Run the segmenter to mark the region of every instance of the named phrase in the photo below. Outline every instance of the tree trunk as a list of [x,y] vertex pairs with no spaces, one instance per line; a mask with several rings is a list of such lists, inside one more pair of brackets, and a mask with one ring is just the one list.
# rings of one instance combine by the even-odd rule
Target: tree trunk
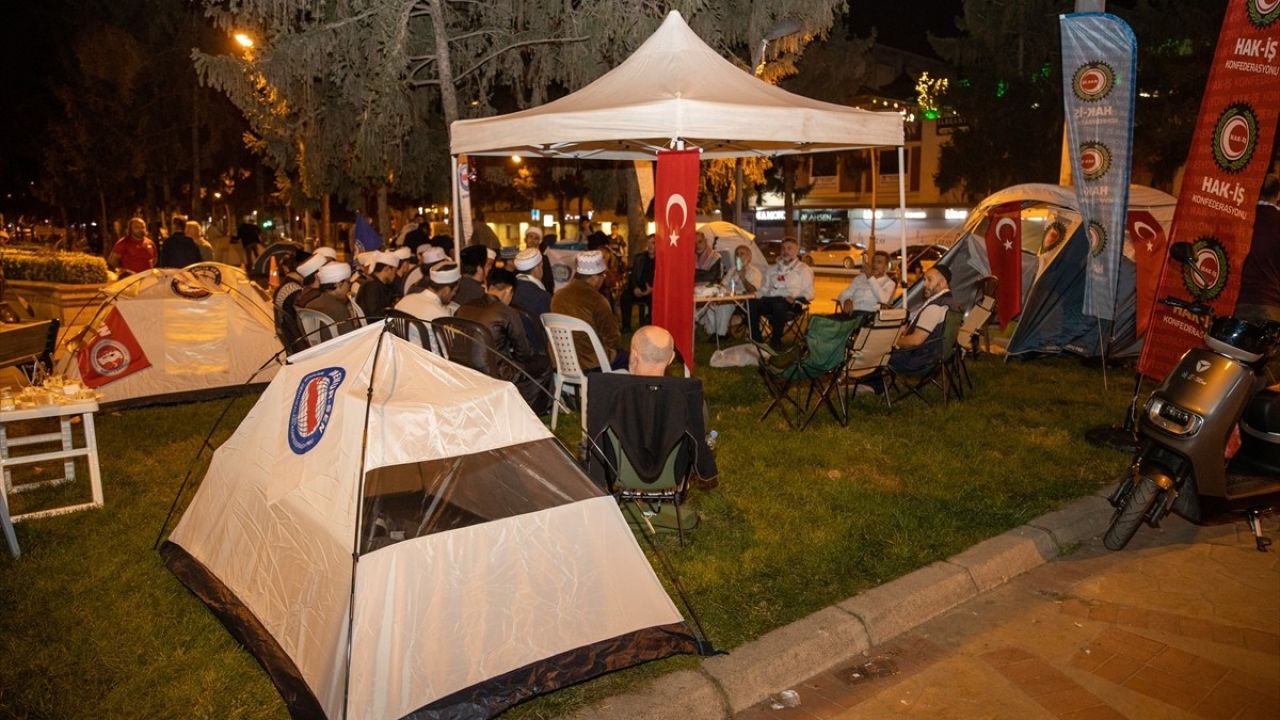
[[783,156],[782,161],[784,205],[784,236],[796,238],[796,227],[794,218],[795,208],[795,180],[796,168],[793,156]]
[[622,170],[627,213],[627,241],[629,249],[633,252],[637,245],[637,241],[647,236],[645,219],[638,179],[634,163],[628,163]]
[[330,240],[330,193],[326,192],[321,195],[321,206],[320,245],[332,247]]
[[734,194],[734,204],[733,213],[734,223],[740,227],[744,227],[745,189],[744,171],[742,158],[735,158],[735,165]]
[[201,181],[199,139],[199,109],[198,105],[199,93],[199,86],[193,83],[192,96],[191,137],[191,158],[192,168],[190,209],[193,219],[201,211]]
[[376,208],[378,228],[378,233],[385,239],[390,238],[390,216],[388,204],[388,189],[386,184],[381,184],[376,193]]
[[444,5],[445,0],[428,0],[427,6],[432,22],[432,28],[442,105],[445,117],[446,130],[451,132],[452,123],[459,119],[458,105],[449,45],[449,38],[445,19],[446,11]]
[[98,195],[99,203],[101,236],[102,240],[102,254],[105,258],[113,247],[115,238],[113,236],[112,230],[109,224],[105,194],[99,185]]

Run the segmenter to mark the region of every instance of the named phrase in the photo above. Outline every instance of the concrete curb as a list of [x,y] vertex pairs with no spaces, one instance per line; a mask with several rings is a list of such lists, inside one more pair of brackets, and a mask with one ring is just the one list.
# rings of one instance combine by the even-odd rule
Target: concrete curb
[[1111,514],[1106,499],[1110,486],[940,562],[925,567],[812,614],[734,649],[730,654],[703,659],[700,671],[680,671],[661,677],[648,686],[604,701],[568,716],[574,720],[644,720],[670,717],[673,708],[680,708],[681,717],[691,720],[723,720],[747,709],[786,688],[855,658],[871,647],[887,641],[1050,560],[1105,530]]

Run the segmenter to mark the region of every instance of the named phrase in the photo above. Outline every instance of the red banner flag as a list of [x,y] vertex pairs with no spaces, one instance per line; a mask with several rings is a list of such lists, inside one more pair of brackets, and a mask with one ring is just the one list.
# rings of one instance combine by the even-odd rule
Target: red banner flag
[[[1274,0],[1230,0],[1202,101],[1174,217],[1171,242],[1191,242],[1198,273],[1164,259],[1156,298],[1171,296],[1210,305],[1217,316],[1228,315],[1234,311],[1243,263],[1249,251],[1260,186],[1270,158],[1280,107],[1280,5]],[[1158,379],[1164,378],[1188,349],[1202,344],[1206,321],[1182,310],[1153,302],[1150,323],[1138,367],[1141,374]]]
[[82,382],[89,387],[95,388],[149,367],[149,361],[118,309],[113,307],[107,315],[102,325],[79,352],[78,365]]
[[695,230],[700,157],[700,150],[666,151],[658,153],[654,208],[656,225],[655,275],[652,312],[653,323],[670,331],[682,358],[691,372],[693,367],[694,314]]
[[1021,202],[1014,202],[995,207],[988,212],[989,222],[985,238],[987,253],[991,272],[998,280],[996,292],[996,307],[999,324],[1002,330],[1020,313],[1022,299],[1021,220]]
[[1168,242],[1163,228],[1149,211],[1129,211],[1127,218],[1127,231],[1133,247],[1133,252],[1136,269],[1136,331],[1139,338],[1144,335],[1148,325],[1150,313],[1155,300],[1159,277],[1167,251]]

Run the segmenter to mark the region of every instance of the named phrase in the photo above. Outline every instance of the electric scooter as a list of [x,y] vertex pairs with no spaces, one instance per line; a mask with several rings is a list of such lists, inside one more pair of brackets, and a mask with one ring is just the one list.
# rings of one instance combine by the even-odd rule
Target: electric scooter
[[[1188,350],[1160,387],[1150,397],[1139,417],[1138,448],[1129,471],[1108,499],[1116,510],[1103,541],[1109,550],[1120,550],[1129,542],[1143,521],[1155,528],[1172,511],[1194,523],[1204,525],[1235,521],[1243,515],[1253,532],[1257,549],[1265,552],[1272,541],[1262,535],[1258,517],[1280,506],[1280,393],[1267,390],[1266,363],[1280,354],[1280,323],[1257,324],[1230,317],[1214,318],[1211,307],[1168,297],[1160,302],[1212,320],[1205,338],[1207,347]],[[1196,271],[1190,246],[1179,242],[1170,249],[1171,257]],[[1227,450],[1238,427],[1240,448],[1230,457]]]

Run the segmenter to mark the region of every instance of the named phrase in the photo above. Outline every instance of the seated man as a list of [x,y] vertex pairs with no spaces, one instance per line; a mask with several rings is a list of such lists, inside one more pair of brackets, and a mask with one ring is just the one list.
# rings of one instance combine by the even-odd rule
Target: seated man
[[870,263],[864,262],[862,270],[836,298],[840,314],[865,320],[883,307],[887,307],[892,300],[895,288],[894,280],[887,276],[889,255],[881,250],[874,253]]
[[890,355],[889,366],[895,371],[907,374],[920,373],[938,360],[940,349],[936,340],[941,337],[947,310],[959,309],[958,300],[950,293],[949,286],[951,271],[949,267],[936,265],[926,272],[924,279],[924,292],[927,299],[919,308],[915,309],[902,336],[898,340],[895,351]]
[[488,262],[488,252],[486,247],[482,245],[473,245],[463,248],[460,255],[461,265],[461,278],[454,300],[457,304],[461,305],[483,297],[485,293],[483,283]]
[[606,362],[613,369],[622,369],[628,367],[628,353],[620,349],[621,335],[617,318],[600,290],[604,282],[605,262],[600,251],[585,251],[576,256],[576,276],[552,296],[551,312],[579,318],[592,327],[608,356],[597,359],[590,340],[581,333],[575,334],[575,344],[580,362],[584,370],[597,370]]
[[436,264],[447,259],[445,252],[436,246],[424,244],[419,247],[418,256],[418,264],[413,267],[403,280],[403,295],[408,295],[416,291],[415,286],[425,280],[428,270]]
[[457,264],[447,260],[443,260],[430,267],[427,278],[414,285],[415,291],[407,295],[395,305],[395,309],[426,321],[451,316],[449,305],[455,294],[461,275]]
[[398,298],[396,281],[400,259],[391,252],[377,251],[373,259],[372,270],[368,279],[362,283],[356,296],[356,301],[367,318],[379,318],[385,315],[386,311],[393,307]]
[[[764,272],[753,264],[750,248],[745,245],[738,245],[734,252],[734,265],[722,280],[721,284],[733,295],[754,295],[764,283]],[[712,305],[703,316],[703,326],[711,337],[727,339],[732,315],[738,308],[737,304],[725,302]]]
[[[589,437],[602,449],[606,430],[611,430],[641,478],[657,478],[662,472],[672,451],[677,449],[676,464],[681,477],[693,473],[700,488],[709,489],[716,486],[717,469],[714,456],[706,443],[706,407],[703,401],[701,380],[665,377],[665,372],[675,356],[674,340],[666,329],[651,325],[640,328],[632,338],[630,358],[630,374],[612,373],[595,375],[590,378],[587,428]],[[608,466],[617,467],[617,459],[593,451],[589,455],[588,471],[602,486],[608,475]]]
[[544,414],[550,411],[549,403],[551,396],[548,388],[551,372],[547,356],[532,353],[520,312],[509,307],[517,280],[515,275],[507,269],[499,268],[489,272],[485,296],[462,305],[456,310],[455,317],[479,323],[487,326],[494,341],[494,350],[505,358],[490,362],[494,376],[514,383],[535,414]]
[[314,299],[316,293],[306,292],[318,287],[316,272],[329,261],[326,257],[319,255],[312,255],[295,267],[287,271],[283,282],[273,296],[277,333],[287,348],[293,348],[303,334],[297,319],[296,306],[304,297],[308,300]]
[[542,282],[543,264],[543,254],[535,247],[528,247],[517,253],[512,263],[516,272],[516,285],[510,305],[522,313],[526,332],[535,355],[547,356],[547,340],[544,328],[541,323],[541,315],[550,311],[551,301],[551,293],[546,290]]
[[723,274],[720,254],[714,247],[713,239],[700,231],[696,234],[695,247],[695,283],[713,283],[718,282]]
[[781,341],[787,320],[804,311],[801,301],[806,303],[815,297],[813,270],[799,260],[799,245],[795,238],[788,237],[783,240],[779,257],[766,276],[758,298],[749,302],[752,339],[759,343],[762,339],[759,323],[761,316],[768,316],[771,327],[770,345],[776,349],[781,346]]
[[[352,270],[346,263],[330,262],[317,270],[319,282],[319,293],[303,307],[323,313],[331,319],[336,327],[337,334],[342,334],[354,328],[350,303],[351,281]],[[321,333],[324,339],[329,339],[325,333]]]

